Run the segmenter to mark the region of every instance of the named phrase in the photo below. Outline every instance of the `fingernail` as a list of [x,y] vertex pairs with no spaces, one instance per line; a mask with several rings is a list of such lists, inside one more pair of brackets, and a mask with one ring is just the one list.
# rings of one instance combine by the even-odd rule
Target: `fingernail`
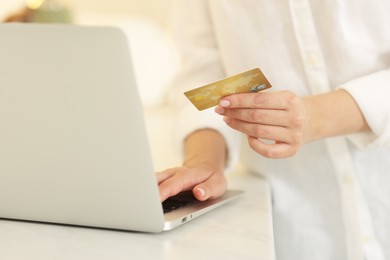
[[204,189],[202,188],[197,188],[197,192],[199,193],[201,197],[204,197],[206,193]]
[[223,119],[225,123],[230,123],[231,121],[231,119],[227,117],[224,117]]
[[230,105],[230,101],[228,100],[220,100],[219,105],[220,103],[220,106],[224,107],[228,107]]
[[225,110],[220,106],[218,106],[215,108],[215,112],[221,115],[224,114]]

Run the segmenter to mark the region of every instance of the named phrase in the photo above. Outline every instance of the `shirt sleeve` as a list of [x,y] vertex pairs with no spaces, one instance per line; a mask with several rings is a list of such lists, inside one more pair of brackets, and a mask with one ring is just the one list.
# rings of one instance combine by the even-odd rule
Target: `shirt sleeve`
[[357,103],[367,122],[372,131],[367,133],[359,133],[348,136],[348,138],[360,148],[371,146],[379,147],[384,146],[390,146],[390,100],[389,102],[390,94],[390,69],[387,69],[352,80],[341,85],[340,87],[350,93]]
[[220,79],[226,77],[217,47],[207,1],[205,0],[187,0],[183,1],[176,1],[174,7],[172,25],[173,33],[181,58],[181,69],[173,83],[170,100],[176,114],[175,123],[175,144],[176,150],[181,156],[183,153],[183,142],[186,137],[197,130],[206,128],[215,130],[222,134],[225,140],[228,150],[228,158],[226,170],[228,172],[232,169],[238,158],[240,135],[225,124],[222,117],[214,112],[213,108],[202,111],[198,111],[188,100],[183,93],[187,90],[201,86]]

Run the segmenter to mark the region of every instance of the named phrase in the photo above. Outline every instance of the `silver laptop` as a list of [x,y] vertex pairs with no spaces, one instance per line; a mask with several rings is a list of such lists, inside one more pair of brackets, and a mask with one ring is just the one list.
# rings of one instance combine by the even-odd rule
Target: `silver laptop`
[[[66,25],[46,25],[2,24],[0,28],[0,218],[12,219],[147,232],[158,232],[176,227],[236,197],[241,191],[229,191],[220,199],[188,205],[164,214],[159,197],[158,188],[144,125],[143,112],[135,83],[127,42],[123,33],[116,28],[86,27]],[[188,193],[186,198],[178,198],[179,202],[188,200]]]

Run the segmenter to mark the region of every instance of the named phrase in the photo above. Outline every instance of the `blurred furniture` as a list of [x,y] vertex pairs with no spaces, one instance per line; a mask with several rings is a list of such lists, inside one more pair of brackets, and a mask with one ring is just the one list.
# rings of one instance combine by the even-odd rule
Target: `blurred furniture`
[[6,22],[24,22],[47,23],[70,23],[72,20],[72,15],[70,10],[63,4],[61,0],[26,0],[26,6],[22,7],[19,11],[7,16],[4,20]]

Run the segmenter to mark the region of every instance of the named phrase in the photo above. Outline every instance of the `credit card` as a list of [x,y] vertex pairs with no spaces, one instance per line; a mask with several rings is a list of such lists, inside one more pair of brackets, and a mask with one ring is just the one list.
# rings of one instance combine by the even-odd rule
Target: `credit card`
[[221,98],[228,95],[240,93],[256,92],[264,90],[272,87],[271,85],[259,68],[256,68],[218,81],[217,81],[195,89],[188,91],[184,93],[185,95],[198,110],[202,110],[218,105]]

